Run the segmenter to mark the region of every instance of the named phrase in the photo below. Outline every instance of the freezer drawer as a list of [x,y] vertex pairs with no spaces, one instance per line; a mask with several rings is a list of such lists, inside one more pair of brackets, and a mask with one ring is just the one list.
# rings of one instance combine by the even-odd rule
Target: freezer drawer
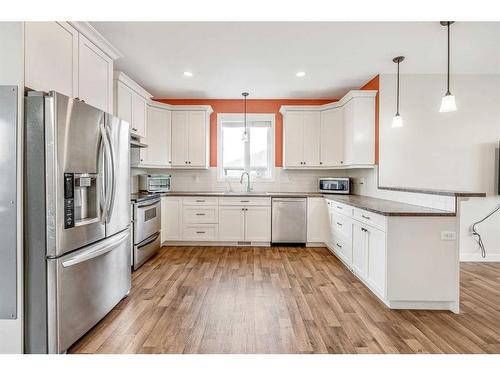
[[307,239],[307,220],[306,215],[307,209],[307,202],[305,198],[272,198],[272,243],[306,243]]
[[134,245],[134,252],[133,267],[134,271],[136,270],[150,258],[158,252],[161,246],[160,232],[158,232],[152,236],[141,243],[137,245]]
[[131,289],[130,228],[111,237],[76,252],[60,258],[48,260],[48,292],[49,296],[48,333],[49,353],[60,353],[65,351],[84,334],[104,317]]

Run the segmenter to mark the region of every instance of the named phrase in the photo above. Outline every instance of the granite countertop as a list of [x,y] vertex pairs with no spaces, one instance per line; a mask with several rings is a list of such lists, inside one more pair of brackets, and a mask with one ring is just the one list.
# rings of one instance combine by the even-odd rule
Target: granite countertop
[[207,197],[211,196],[216,197],[259,197],[282,198],[295,198],[322,197],[369,211],[386,216],[456,216],[456,212],[435,209],[422,206],[414,205],[388,200],[357,195],[349,195],[327,194],[316,192],[253,192],[249,193],[243,192],[233,192],[187,191],[173,191],[166,193],[160,193],[161,196],[203,196]]
[[341,203],[386,216],[456,216],[456,212],[435,209],[422,206],[414,205],[388,200],[357,195],[329,195],[324,197],[326,198]]
[[443,190],[433,189],[417,188],[395,187],[382,187],[382,186],[378,189],[385,190],[398,191],[405,192],[425,194],[436,195],[448,196],[459,197],[486,197],[486,193],[478,192],[463,191]]
[[316,192],[249,192],[251,193],[243,192],[214,192],[192,191],[171,191],[167,193],[161,193],[162,196],[204,196],[227,197],[268,197],[272,198],[285,197],[295,198],[318,197],[322,197],[323,194]]

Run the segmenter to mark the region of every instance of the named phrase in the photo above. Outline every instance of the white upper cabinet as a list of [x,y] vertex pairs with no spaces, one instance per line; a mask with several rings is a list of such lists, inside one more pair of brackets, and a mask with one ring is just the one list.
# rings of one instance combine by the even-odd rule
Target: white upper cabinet
[[367,91],[356,90],[350,92],[343,98],[337,102],[318,106],[282,106],[280,111],[283,115],[284,147],[284,168],[331,168],[369,166],[373,165],[375,161],[375,99],[376,91]]
[[331,166],[335,167],[344,165],[344,112],[342,108],[335,108],[327,110],[321,112],[321,128],[320,133],[321,137],[320,142],[320,165],[327,167]]
[[43,91],[56,91],[70,97],[77,97],[89,104],[108,112],[112,112],[113,94],[112,81],[113,61],[122,55],[92,27],[86,22],[25,22],[25,86],[32,90]]
[[301,167],[303,160],[303,145],[304,147],[303,139],[302,112],[289,111],[284,116],[284,127],[286,127],[284,134],[284,166],[289,167]]
[[171,112],[170,110],[148,105],[147,108],[147,118],[146,123],[147,133],[146,142],[149,147],[145,149],[147,157],[142,163],[149,165],[161,167],[170,167],[170,148],[171,142],[170,138],[171,134]]
[[151,97],[151,95],[126,75],[122,72],[115,72],[114,75],[115,104],[114,113],[123,120],[129,122],[131,134],[132,134],[142,138],[147,138],[146,123],[146,106],[147,102]]
[[41,91],[49,91],[54,90],[62,94],[72,97],[78,97],[78,52],[79,44],[78,31],[66,22],[25,22],[25,86],[31,89]]
[[353,97],[345,106],[344,124],[345,134],[346,156],[345,163],[354,166],[365,165],[373,165],[375,161],[375,102],[374,98],[368,97]]
[[173,167],[190,168],[208,168],[209,160],[209,117],[211,110],[201,110],[197,111],[185,110],[175,110],[172,112],[171,133],[171,159]]
[[78,96],[80,99],[93,106],[109,113],[113,112],[113,60],[105,53],[80,33],[79,38],[79,44],[78,79],[79,85]]
[[290,111],[285,114],[284,129],[284,145],[285,167],[308,167],[319,166],[320,160],[320,113],[316,111]]

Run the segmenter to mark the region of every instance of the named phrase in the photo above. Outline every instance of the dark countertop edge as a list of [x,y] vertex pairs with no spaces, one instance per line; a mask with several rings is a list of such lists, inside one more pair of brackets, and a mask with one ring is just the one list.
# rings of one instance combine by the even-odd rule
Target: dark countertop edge
[[338,202],[368,211],[385,216],[414,217],[456,217],[456,212],[440,210],[426,207],[424,206],[420,206],[394,201],[371,197],[367,196],[355,195],[357,197],[362,197],[368,200],[383,202],[390,202],[390,204],[397,204],[405,206],[410,206],[422,208],[422,212],[414,211],[385,211],[372,208],[368,205],[355,202],[349,201],[344,198],[347,196],[332,196],[328,195],[330,196],[325,196],[326,199],[330,199]]
[[440,190],[434,189],[416,188],[394,187],[380,187],[379,185],[378,189],[383,190],[397,191],[404,192],[425,194],[434,195],[448,196],[459,197],[486,197],[486,193],[472,192],[460,191]]

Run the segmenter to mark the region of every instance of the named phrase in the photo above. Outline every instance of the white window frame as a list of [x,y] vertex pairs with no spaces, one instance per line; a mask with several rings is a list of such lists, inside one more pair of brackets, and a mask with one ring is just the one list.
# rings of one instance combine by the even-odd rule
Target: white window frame
[[[224,175],[223,162],[222,124],[228,122],[244,122],[244,113],[217,113],[217,120],[217,177],[218,181],[234,181],[239,180],[239,177],[228,177]],[[268,164],[270,172],[270,177],[255,177],[254,179],[258,181],[265,181],[270,182],[274,181],[275,171],[275,119],[276,115],[273,113],[267,113],[263,114],[259,113],[247,113],[247,123],[257,121],[266,122],[270,122],[270,135],[268,138],[268,149],[270,153]]]

